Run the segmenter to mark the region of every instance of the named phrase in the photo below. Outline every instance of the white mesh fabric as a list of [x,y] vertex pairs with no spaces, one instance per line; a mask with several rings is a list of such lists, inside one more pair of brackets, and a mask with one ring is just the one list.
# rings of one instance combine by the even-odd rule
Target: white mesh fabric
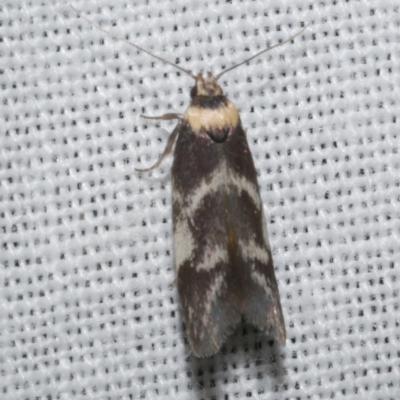
[[400,399],[399,316],[400,161],[399,157],[400,1],[323,1],[297,0],[224,2],[142,1],[70,1],[77,8],[106,30],[129,38],[149,50],[195,72],[211,69],[215,72],[297,32],[305,21],[313,24],[297,39],[222,77],[225,92],[239,108],[258,171],[288,335],[286,348],[281,348],[248,326],[241,326],[215,358],[198,360],[192,356],[182,325],[174,274],[171,229],[170,157],[154,173],[138,174],[133,168],[146,168],[157,160],[175,123],[142,120],[140,114],[160,115],[166,112],[185,112],[193,80],[170,67],[99,31],[77,16],[64,1],[3,1],[0,7],[0,91],[1,95],[0,170],[0,399],[8,399],[289,399]]

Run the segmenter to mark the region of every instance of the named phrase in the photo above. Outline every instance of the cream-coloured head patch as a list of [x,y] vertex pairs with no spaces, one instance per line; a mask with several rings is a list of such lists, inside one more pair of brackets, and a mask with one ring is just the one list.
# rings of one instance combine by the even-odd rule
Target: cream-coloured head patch
[[228,100],[225,104],[215,109],[207,108],[203,108],[196,106],[190,106],[184,115],[184,120],[186,120],[191,128],[197,133],[202,130],[221,129],[228,127],[235,127],[239,120],[238,112],[234,104]]
[[211,73],[212,72],[208,72],[204,77],[200,72],[197,76],[195,85],[196,89],[196,96],[218,96],[223,94],[221,87],[219,85]]

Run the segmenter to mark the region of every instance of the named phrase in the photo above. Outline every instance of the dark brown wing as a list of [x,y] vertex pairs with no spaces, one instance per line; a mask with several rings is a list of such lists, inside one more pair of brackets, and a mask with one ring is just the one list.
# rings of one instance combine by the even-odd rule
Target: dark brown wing
[[227,336],[235,329],[242,316],[261,330],[274,330],[276,339],[283,345],[285,341],[285,329],[263,213],[254,164],[240,120],[231,131],[224,142],[218,143],[211,139],[209,134],[194,133],[185,121],[180,124],[172,168],[173,190],[173,223],[175,259],[179,294],[189,338],[194,354],[199,357],[211,356],[217,352]]

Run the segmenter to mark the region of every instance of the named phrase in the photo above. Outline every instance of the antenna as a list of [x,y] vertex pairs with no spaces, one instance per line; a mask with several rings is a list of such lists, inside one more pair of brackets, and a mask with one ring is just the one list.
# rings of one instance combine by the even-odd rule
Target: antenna
[[278,43],[263,50],[250,57],[239,63],[232,66],[216,75],[215,79],[216,81],[222,76],[226,73],[244,64],[249,62],[255,58],[256,58],[266,52],[282,45],[292,40],[301,34],[311,23],[311,22],[307,24],[307,25],[294,35],[290,37],[282,42]]
[[87,21],[90,25],[94,27],[100,31],[117,40],[126,42],[140,51],[146,53],[154,58],[158,59],[164,63],[168,64],[185,73],[194,79],[196,79],[196,77],[192,72],[181,67],[172,62],[168,61],[168,60],[154,54],[140,46],[122,37],[113,34],[103,29],[103,28],[96,24],[84,15],[71,5],[70,6],[76,13],[80,17]]

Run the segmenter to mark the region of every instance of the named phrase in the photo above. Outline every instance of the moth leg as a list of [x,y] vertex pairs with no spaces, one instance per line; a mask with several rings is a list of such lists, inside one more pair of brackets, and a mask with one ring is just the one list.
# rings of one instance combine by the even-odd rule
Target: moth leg
[[141,118],[142,117],[146,119],[159,120],[163,120],[182,119],[183,115],[182,114],[174,113],[166,113],[166,114],[159,116],[149,116],[141,114]]
[[158,161],[152,166],[148,168],[144,169],[139,169],[135,168],[136,171],[141,172],[147,172],[152,170],[158,167],[167,155],[169,155],[172,149],[177,136],[179,132],[179,129],[180,125],[178,124],[175,128],[174,130],[169,137],[168,140],[167,144],[164,151]]

